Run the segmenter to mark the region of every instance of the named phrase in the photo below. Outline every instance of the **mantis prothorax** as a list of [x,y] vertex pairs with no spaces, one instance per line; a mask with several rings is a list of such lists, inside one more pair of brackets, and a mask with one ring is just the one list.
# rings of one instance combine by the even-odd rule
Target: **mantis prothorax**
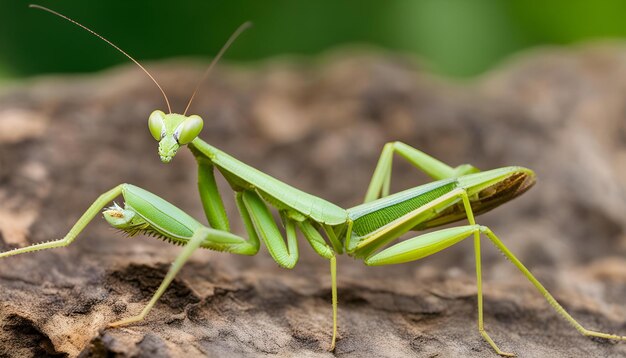
[[[164,163],[171,162],[181,146],[187,146],[197,160],[199,194],[210,226],[206,226],[158,196],[131,184],[121,184],[101,195],[79,219],[64,238],[1,253],[0,258],[44,249],[62,247],[72,243],[89,222],[101,212],[109,224],[131,235],[148,234],[184,246],[158,289],[140,314],[109,324],[113,327],[131,324],[143,320],[194,251],[203,248],[243,255],[256,255],[262,241],[278,265],[285,268],[294,268],[299,258],[297,235],[298,230],[315,252],[330,262],[332,297],[332,338],[330,349],[334,349],[337,333],[336,255],[345,253],[371,266],[399,264],[418,260],[445,249],[469,237],[473,237],[476,264],[478,307],[478,331],[498,354],[509,357],[514,354],[502,351],[484,329],[481,269],[481,237],[485,237],[503,253],[541,293],[555,310],[583,335],[624,341],[626,337],[586,329],[570,315],[488,227],[477,224],[475,216],[488,211],[522,194],[536,182],[533,170],[517,166],[481,171],[469,164],[452,167],[406,144],[394,142],[385,145],[371,180],[363,204],[346,209],[299,190],[241,162],[198,138],[204,122],[199,115],[186,115],[198,88],[194,92],[183,114],[172,113],[165,92],[143,66],[112,43],[86,27],[52,10],[36,5],[30,5],[59,16],[85,29],[110,44],[132,60],[157,84],[165,99],[169,113],[156,110],[148,117],[149,132],[159,144],[158,153]],[[432,178],[433,182],[390,195],[393,154],[399,155]],[[216,168],[230,185],[235,194],[235,201],[247,234],[247,239],[231,232],[230,223],[215,178]],[[426,233],[398,243],[392,243],[406,232],[432,228],[466,219],[468,224]],[[249,24],[244,24],[234,33],[203,75],[200,82],[234,39]],[[286,241],[267,205],[278,211],[285,231]],[[107,205],[120,195],[125,199],[124,207]]]

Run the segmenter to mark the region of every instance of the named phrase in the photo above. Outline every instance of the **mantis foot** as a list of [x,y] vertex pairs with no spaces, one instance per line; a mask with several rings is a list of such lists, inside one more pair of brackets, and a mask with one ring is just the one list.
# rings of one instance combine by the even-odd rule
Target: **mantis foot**
[[611,334],[600,332],[584,329],[582,332],[585,336],[607,340],[626,340],[626,336],[622,336],[613,334]]
[[110,323],[110,324],[107,326],[112,328],[124,326],[138,322],[143,320],[144,319],[144,315],[140,314],[141,315],[134,316],[124,319]]
[[501,351],[499,348],[487,333],[484,329],[479,330],[482,336],[491,346],[496,352],[498,354],[502,356],[509,357],[515,357],[515,353],[505,352]]

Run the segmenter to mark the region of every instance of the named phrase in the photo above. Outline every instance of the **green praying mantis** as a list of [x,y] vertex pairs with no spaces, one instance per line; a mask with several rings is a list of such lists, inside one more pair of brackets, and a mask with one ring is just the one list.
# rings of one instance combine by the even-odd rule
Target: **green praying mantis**
[[[193,252],[200,248],[242,255],[255,255],[263,243],[277,264],[285,268],[293,268],[299,259],[298,231],[317,254],[330,262],[333,324],[330,350],[334,349],[337,336],[337,308],[336,255],[345,253],[369,266],[388,265],[412,262],[434,254],[468,238],[473,237],[477,282],[478,331],[499,355],[514,356],[500,349],[485,330],[483,316],[483,299],[481,273],[481,237],[485,237],[503,253],[541,293],[555,310],[583,335],[625,341],[626,337],[586,329],[570,315],[488,227],[477,224],[475,217],[517,197],[534,185],[536,176],[531,169],[515,166],[482,171],[469,164],[452,167],[404,143],[394,142],[385,145],[370,182],[363,204],[347,209],[299,190],[241,162],[198,137],[204,122],[199,115],[186,115],[202,81],[237,36],[248,27],[247,23],[238,28],[228,40],[206,70],[182,114],[173,113],[165,92],[151,74],[137,61],[111,42],[85,26],[57,12],[38,5],[29,5],[63,18],[90,32],[118,50],[141,68],[159,88],[165,100],[169,113],[157,110],[149,116],[148,125],[151,134],[158,143],[158,153],[163,163],[171,162],[180,148],[186,146],[193,154],[198,164],[198,189],[209,226],[204,225],[172,204],[152,193],[131,184],[120,184],[98,197],[62,239],[33,245],[1,253],[1,257],[66,246],[73,242],[91,221],[101,213],[110,225],[130,235],[147,234],[184,246],[157,290],[141,312],[137,315],[111,323],[112,328],[143,321]],[[393,157],[397,154],[432,178],[433,182],[392,194],[390,190]],[[216,180],[217,170],[231,187],[247,238],[233,233]],[[466,219],[468,224],[428,232],[400,242],[393,242],[408,232],[430,229]],[[120,195],[124,198],[124,205],[106,206]],[[284,234],[279,227],[270,207],[278,211]]]

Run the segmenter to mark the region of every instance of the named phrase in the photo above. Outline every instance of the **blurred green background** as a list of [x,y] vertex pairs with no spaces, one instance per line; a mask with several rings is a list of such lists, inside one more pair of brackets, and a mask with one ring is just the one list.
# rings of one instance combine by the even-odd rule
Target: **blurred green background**
[[[614,0],[601,1],[462,0],[232,0],[124,1],[43,0],[36,2],[72,17],[99,32],[140,60],[149,60],[178,56],[214,56],[236,26],[249,19],[256,25],[241,37],[226,55],[230,60],[247,61],[288,54],[313,55],[345,43],[360,43],[420,55],[432,71],[455,77],[470,77],[484,72],[516,52],[529,47],[547,44],[568,44],[595,39],[620,39],[626,37],[626,1]],[[48,73],[93,71],[128,61],[123,56],[82,30],[47,13],[26,7],[32,1],[14,0],[0,0],[0,77],[9,78]]]

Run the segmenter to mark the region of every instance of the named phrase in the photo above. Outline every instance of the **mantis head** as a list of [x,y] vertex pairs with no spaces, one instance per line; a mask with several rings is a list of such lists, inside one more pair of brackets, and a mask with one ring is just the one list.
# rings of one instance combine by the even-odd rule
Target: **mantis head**
[[159,143],[159,155],[163,163],[169,163],[176,154],[180,147],[193,141],[199,134],[203,127],[203,121],[201,117],[197,115],[187,116],[173,113],[167,114],[159,110],[155,110],[150,116],[148,122],[149,130],[152,135]]
[[163,95],[163,96],[170,114],[166,114],[159,110],[153,111],[149,118],[149,128],[152,135],[159,143],[159,153],[161,160],[165,163],[169,163],[176,153],[181,145],[186,145],[195,139],[202,129],[203,123],[202,118],[196,115],[186,116],[192,102],[199,89],[200,85],[208,75],[213,67],[238,36],[248,28],[252,26],[251,22],[246,22],[237,28],[211,62],[199,81],[182,115],[178,114],[173,114],[169,100],[164,90],[154,77],[135,59],[115,44],[89,28],[66,16],[55,11],[39,5],[30,4],[29,7],[43,10],[62,18],[89,32],[114,48],[124,55],[138,66],[154,83]]

